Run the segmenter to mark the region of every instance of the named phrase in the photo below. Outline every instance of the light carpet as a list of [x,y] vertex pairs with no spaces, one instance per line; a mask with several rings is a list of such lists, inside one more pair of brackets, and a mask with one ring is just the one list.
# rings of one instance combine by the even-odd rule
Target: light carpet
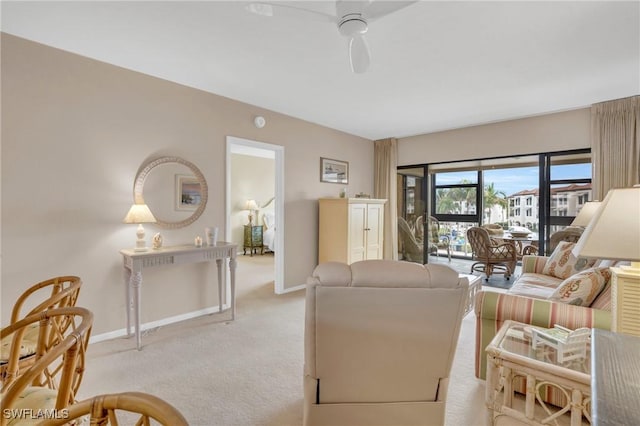
[[[302,421],[303,392],[302,385],[303,364],[304,290],[277,296],[273,291],[273,255],[250,257],[240,255],[237,272],[237,313],[235,321],[229,322],[230,312],[210,315],[167,326],[145,333],[142,351],[135,351],[134,339],[122,338],[89,345],[86,373],[79,397],[83,398],[102,393],[138,391],[151,393],[169,402],[182,412],[192,426],[222,425],[235,426],[266,425],[300,425]],[[474,377],[475,316],[471,313],[464,318],[452,371],[447,401],[446,425],[485,425],[484,382]]]

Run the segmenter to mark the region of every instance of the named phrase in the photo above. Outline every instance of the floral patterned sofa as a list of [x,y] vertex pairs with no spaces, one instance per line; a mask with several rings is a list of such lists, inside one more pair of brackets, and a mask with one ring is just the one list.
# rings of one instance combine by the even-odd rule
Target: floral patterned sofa
[[582,327],[610,329],[611,319],[611,292],[609,283],[610,275],[609,268],[614,262],[576,258],[570,253],[575,243],[561,242],[550,256],[524,256],[522,260],[522,273],[507,292],[481,291],[477,294],[475,306],[476,321],[475,376],[482,379],[486,379],[486,347],[506,320],[513,320],[532,325],[550,328],[557,324],[573,329]]

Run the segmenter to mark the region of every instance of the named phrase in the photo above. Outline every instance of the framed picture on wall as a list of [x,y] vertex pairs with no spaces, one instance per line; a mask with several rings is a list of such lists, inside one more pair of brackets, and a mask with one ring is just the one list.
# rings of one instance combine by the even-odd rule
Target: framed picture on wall
[[321,182],[344,184],[348,184],[348,170],[349,166],[348,162],[321,157],[320,162],[320,178]]
[[202,196],[202,192],[200,184],[195,176],[185,175],[179,175],[175,175],[176,201],[176,210],[196,210],[200,203]]

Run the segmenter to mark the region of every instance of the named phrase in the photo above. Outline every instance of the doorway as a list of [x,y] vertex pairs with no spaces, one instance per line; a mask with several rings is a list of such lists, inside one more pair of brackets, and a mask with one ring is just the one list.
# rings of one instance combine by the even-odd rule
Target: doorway
[[[271,231],[266,235],[268,242],[268,249],[274,252],[274,293],[279,294],[284,293],[284,147],[277,145],[229,136],[228,135],[226,154],[226,175],[225,208],[226,224],[225,233],[226,239],[239,244],[239,251],[243,248],[242,241],[235,241],[237,238],[237,220],[238,215],[242,215],[246,218],[250,215],[255,217],[256,224],[263,225],[266,218],[273,225],[266,230]],[[273,174],[265,173],[269,176],[273,176],[273,182],[266,182],[265,190],[248,189],[244,192],[238,193],[233,191],[231,187],[238,188],[234,181],[233,159],[237,154],[251,158],[273,159]],[[245,209],[244,203],[245,198],[256,202],[258,215]],[[251,188],[251,184],[247,183],[246,187]],[[247,179],[251,179],[247,173]],[[261,209],[265,210],[260,214]]]

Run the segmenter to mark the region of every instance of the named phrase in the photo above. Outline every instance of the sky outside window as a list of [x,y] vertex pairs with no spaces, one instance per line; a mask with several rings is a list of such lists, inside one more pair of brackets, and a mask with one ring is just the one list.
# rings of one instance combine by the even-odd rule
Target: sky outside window
[[[523,167],[504,169],[484,170],[484,180],[485,186],[494,183],[495,191],[502,192],[507,196],[509,196],[524,190],[528,190],[537,189],[539,185],[539,170],[536,165],[531,167]],[[556,165],[551,167],[551,180],[577,179],[591,179],[591,163],[581,163],[579,164]],[[475,172],[470,173],[475,174]]]

